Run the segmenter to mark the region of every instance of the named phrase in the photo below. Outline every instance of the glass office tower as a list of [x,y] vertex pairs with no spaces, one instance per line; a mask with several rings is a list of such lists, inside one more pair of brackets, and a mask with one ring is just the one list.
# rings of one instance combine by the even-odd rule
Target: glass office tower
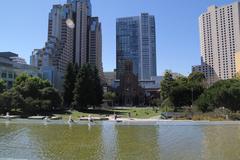
[[156,76],[156,41],[155,24],[155,20],[154,16],[150,15],[147,13],[142,13],[141,16],[121,18],[117,18],[116,31],[116,39],[117,55],[116,59],[117,69],[117,78],[118,80],[123,72],[124,64],[126,60],[131,60],[133,64],[133,71],[135,75],[137,75],[139,80],[147,80],[151,78],[151,76]]

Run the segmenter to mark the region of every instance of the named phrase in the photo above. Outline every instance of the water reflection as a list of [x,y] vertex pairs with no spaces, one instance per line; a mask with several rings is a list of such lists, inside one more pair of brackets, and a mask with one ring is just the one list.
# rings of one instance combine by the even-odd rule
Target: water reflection
[[27,156],[37,160],[40,159],[39,150],[38,146],[34,144],[34,141],[32,141],[31,137],[29,134],[29,129],[24,127],[25,128],[20,128],[12,126],[11,127],[12,128],[8,130],[6,129],[10,128],[10,127],[6,128],[4,128],[8,131],[6,131],[4,135],[3,133],[0,138],[0,158],[6,158],[4,159],[10,158],[14,159],[25,158],[25,155],[28,155]]
[[220,125],[218,126],[204,127],[204,136],[202,142],[203,140],[203,156],[202,156],[204,160],[214,159],[219,160],[235,160],[240,159],[240,149],[239,151],[240,145],[240,127],[235,125],[226,126],[222,126]]
[[102,159],[107,160],[112,160],[117,159],[117,154],[118,150],[117,145],[117,137],[118,135],[114,122],[103,122],[102,131],[102,138],[103,148],[102,155]]
[[43,159],[60,160],[64,159],[79,160],[110,160],[114,159],[119,160],[125,159],[136,160],[219,160],[238,160],[240,156],[240,124],[231,125],[229,124],[220,125],[211,123],[212,125],[195,123],[170,123],[155,125],[126,125],[122,125],[111,122],[105,122],[98,124],[91,125],[78,123],[72,125],[70,128],[68,124],[63,124],[56,122],[52,122],[46,125],[42,121],[30,123],[18,123],[11,121],[7,126],[5,121],[0,122],[0,159],[12,158],[13,159],[31,159],[38,160]]
[[203,136],[202,133],[202,128],[198,126],[190,126],[172,125],[166,126],[168,125],[164,126],[160,126],[158,130],[159,130],[158,135],[158,141],[160,148],[159,147],[160,153],[160,158],[164,160],[164,159],[169,160],[167,159],[176,160],[182,159],[185,160],[200,160],[201,158],[201,140]]
[[142,160],[151,160],[160,159],[159,154],[159,145],[157,139],[157,135],[158,131],[156,126],[116,126],[118,133],[117,142],[118,140],[118,158],[121,159]]

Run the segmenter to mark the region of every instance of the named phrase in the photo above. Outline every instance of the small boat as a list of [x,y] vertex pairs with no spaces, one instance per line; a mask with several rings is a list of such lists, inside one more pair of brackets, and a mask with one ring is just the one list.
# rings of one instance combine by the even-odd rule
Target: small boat
[[42,120],[46,117],[44,116],[30,116],[32,117],[28,117],[28,119],[38,120]]
[[61,120],[63,118],[61,117],[54,116],[49,119],[51,120]]

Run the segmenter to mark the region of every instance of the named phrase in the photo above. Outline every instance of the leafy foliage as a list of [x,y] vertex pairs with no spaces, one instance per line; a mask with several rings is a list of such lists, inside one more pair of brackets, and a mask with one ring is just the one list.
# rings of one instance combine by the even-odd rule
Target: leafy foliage
[[75,85],[74,94],[74,106],[76,110],[84,110],[88,109],[89,106],[94,106],[92,107],[100,106],[102,102],[103,96],[103,91],[99,76],[98,77],[98,72],[96,68],[93,68],[90,64],[86,64],[82,66],[77,76],[77,80]]
[[175,112],[179,109],[184,106],[191,106],[194,101],[202,94],[205,88],[204,87],[205,76],[201,73],[196,72],[189,75],[189,77],[179,76],[174,79],[173,78],[171,73],[170,72],[166,72],[163,80],[161,83],[161,96],[163,100],[167,99],[173,104]]
[[67,69],[65,76],[64,85],[64,96],[63,94],[64,100],[64,105],[68,107],[72,104],[74,98],[74,94],[73,92],[75,87],[76,79],[78,71],[78,66],[76,65],[71,64],[73,63],[69,63]]
[[6,88],[6,84],[4,80],[0,79],[0,93],[3,93],[4,92]]
[[240,80],[234,79],[230,79],[232,80],[222,80],[217,82],[203,93],[196,102],[197,105],[201,111],[205,112],[214,110],[216,108],[224,107],[229,109],[233,111],[238,111],[240,108]]
[[161,91],[161,96],[163,100],[164,100],[169,97],[170,93],[171,93],[172,89],[173,88],[175,84],[175,80],[174,80],[172,75],[170,71],[166,71],[163,79],[161,82],[161,89],[160,87]]
[[205,75],[203,73],[199,72],[193,72],[188,76],[188,80],[191,82],[196,82],[201,83],[205,81]]
[[62,101],[61,97],[57,91],[53,88],[49,82],[36,77],[31,77],[25,74],[23,74],[18,77],[17,77],[13,88],[7,91],[0,95],[0,106],[2,110],[6,111],[10,111],[12,109],[16,109],[14,110],[20,109],[23,113],[30,114],[36,114],[40,112],[45,112],[62,107],[61,106]]
[[116,93],[112,92],[108,92],[104,93],[104,96],[103,96],[105,100],[107,100],[111,101],[115,100],[116,96]]

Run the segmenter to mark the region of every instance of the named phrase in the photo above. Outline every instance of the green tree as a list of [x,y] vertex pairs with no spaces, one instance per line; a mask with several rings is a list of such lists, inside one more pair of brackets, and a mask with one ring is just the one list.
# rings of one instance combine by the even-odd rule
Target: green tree
[[63,96],[64,100],[64,106],[70,107],[69,106],[72,104],[74,96],[73,90],[74,91],[76,81],[77,71],[78,70],[76,66],[78,65],[74,65],[71,63],[69,63],[67,69],[65,76],[64,83],[64,92]]
[[191,82],[196,82],[201,83],[205,81],[205,75],[203,73],[199,72],[193,72],[188,76],[188,80]]
[[160,98],[154,98],[156,99],[152,99],[150,102],[151,106],[153,106],[160,107],[162,103],[162,102]]
[[4,92],[6,89],[6,82],[4,80],[0,79],[0,94]]
[[94,108],[96,106],[101,106],[103,98],[103,88],[101,84],[101,79],[100,81],[99,73],[96,67],[94,67],[92,73],[93,71],[93,79],[94,93],[96,93],[92,96],[96,97],[93,99],[95,99],[93,104]]
[[211,111],[216,108],[224,107],[229,109],[235,112],[240,110],[240,80],[234,79],[231,79],[227,80],[222,80],[217,82],[212,86],[205,91],[199,98],[196,102],[197,105],[200,110],[204,112]]
[[40,79],[41,78],[35,77],[31,77],[25,74],[23,74],[18,77],[17,78],[13,88],[9,93],[12,97],[11,102],[11,106],[15,108],[20,108],[24,113],[37,114],[37,113],[49,111],[61,107],[62,101],[61,97],[59,94],[52,86],[48,81]]
[[173,88],[173,90],[171,92],[169,97],[171,102],[172,102],[175,107],[175,111],[176,111],[182,107],[183,106],[190,106],[191,104],[191,91],[188,87],[181,84],[182,85],[179,85]]
[[[173,103],[175,107],[175,111],[176,111],[182,107],[185,106],[191,106],[196,99],[203,93],[204,89],[203,84],[201,83],[199,83],[199,79],[194,79],[188,80],[190,79],[185,77],[181,76],[183,77],[178,77],[175,81],[175,85],[173,86],[171,91],[169,95],[170,101]],[[203,80],[204,79],[200,80],[203,81]]]
[[[116,93],[112,92],[106,92],[105,94],[104,92],[103,98],[104,96],[104,100],[111,102],[111,106],[113,106],[114,101],[116,98]],[[108,103],[108,105],[109,105],[109,104]]]
[[3,113],[4,113],[11,110],[12,98],[11,94],[9,92],[5,92],[2,94],[0,94],[0,107]]
[[81,67],[79,72],[77,78],[74,91],[74,105],[75,109],[79,110],[83,110],[88,109],[89,106],[95,107],[101,105],[103,97],[103,91],[99,76],[98,77],[98,72],[96,68],[93,68],[90,64],[86,64]]
[[7,95],[11,96],[11,105],[9,105],[13,108],[11,109],[15,109],[16,112],[17,109],[21,109],[21,111],[26,104],[24,99],[22,95],[18,93],[15,89],[12,89],[8,91],[10,93]]
[[175,85],[176,84],[174,79],[173,78],[173,77],[170,71],[166,71],[162,81],[161,82],[160,88],[161,94],[162,99],[164,100],[169,97],[171,91]]
[[104,93],[104,94],[103,98],[104,96],[104,100],[108,100],[111,101],[115,100],[116,96],[116,93],[112,92],[108,92]]
[[94,100],[95,100],[93,96],[94,94],[94,88],[92,76],[93,75],[92,71],[92,67],[88,64],[84,64],[80,69],[79,73],[78,73],[76,82],[74,92],[74,105],[75,109],[80,110],[84,110],[88,109],[88,106],[92,104]]
[[57,90],[52,87],[46,87],[41,90],[41,99],[44,103],[42,104],[46,110],[50,110],[49,111],[57,109],[61,109],[62,103],[62,98],[58,92],[57,91]]

